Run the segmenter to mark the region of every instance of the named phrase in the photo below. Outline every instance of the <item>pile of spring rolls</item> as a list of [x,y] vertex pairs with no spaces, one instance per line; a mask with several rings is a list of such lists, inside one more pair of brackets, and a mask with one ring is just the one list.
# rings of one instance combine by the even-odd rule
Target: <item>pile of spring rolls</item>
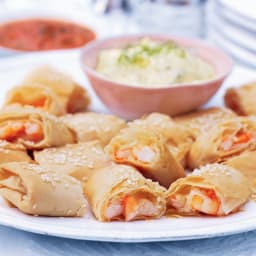
[[[97,221],[112,221],[117,220],[128,221],[160,218],[166,214],[223,216],[239,211],[256,191],[256,116],[240,116],[227,108],[211,108],[172,118],[161,113],[152,113],[135,120],[127,122],[117,116],[88,112],[90,100],[86,90],[75,82],[68,76],[50,67],[45,66],[36,69],[26,77],[22,83],[9,91],[3,107],[0,111],[0,194],[10,207],[14,207],[27,214],[49,216],[84,216],[90,207]],[[244,96],[237,91],[240,100]],[[229,98],[231,93],[227,92],[225,99]]]

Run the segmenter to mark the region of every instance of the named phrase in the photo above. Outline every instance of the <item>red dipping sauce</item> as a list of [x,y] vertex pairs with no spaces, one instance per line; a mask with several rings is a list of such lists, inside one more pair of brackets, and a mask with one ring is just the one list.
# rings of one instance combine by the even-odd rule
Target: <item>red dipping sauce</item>
[[17,50],[28,51],[57,50],[55,49],[67,49],[80,47],[91,41],[95,39],[96,36],[94,32],[88,28],[69,22],[63,21],[54,20],[36,19],[30,19],[26,20],[23,20],[6,23],[0,25],[0,46]]

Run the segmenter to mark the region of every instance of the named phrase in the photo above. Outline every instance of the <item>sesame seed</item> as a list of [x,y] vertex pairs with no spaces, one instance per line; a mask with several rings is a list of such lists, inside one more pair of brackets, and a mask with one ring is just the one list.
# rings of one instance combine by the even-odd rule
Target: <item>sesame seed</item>
[[88,179],[86,176],[83,176],[82,179],[82,181],[86,182]]
[[66,213],[68,215],[72,214],[72,210],[69,209]]

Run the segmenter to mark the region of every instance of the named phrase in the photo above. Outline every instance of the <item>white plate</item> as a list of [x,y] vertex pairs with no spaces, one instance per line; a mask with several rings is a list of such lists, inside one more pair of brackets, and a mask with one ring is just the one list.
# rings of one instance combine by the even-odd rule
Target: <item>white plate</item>
[[256,21],[256,2],[251,0],[243,0],[242,2],[239,0],[218,0],[218,4],[219,2],[223,7],[232,12],[236,15],[240,16],[243,18],[248,20],[253,23],[254,22]]
[[[250,202],[238,213],[225,217],[213,218],[215,217],[196,217],[170,218],[164,217],[158,220],[144,221],[139,221],[128,223],[121,222],[103,223],[96,221],[89,212],[84,218],[68,218],[40,217],[28,216],[13,208],[8,208],[1,199],[0,202],[0,224],[32,232],[56,236],[78,239],[103,241],[126,242],[170,241],[175,240],[181,240],[220,236],[225,235],[243,232],[256,229],[256,203]],[[50,64],[74,76],[75,79],[89,89],[93,99],[92,110],[106,112],[107,111],[92,92],[80,69],[80,65],[78,61],[78,54],[76,51],[70,52],[62,52],[40,53],[8,58],[0,60],[0,101],[3,100],[5,94],[8,89],[20,82],[24,75],[36,66],[44,64]],[[247,81],[256,77],[252,72],[237,67],[234,72],[225,85],[225,87]],[[221,96],[225,90],[224,86],[208,105],[221,105]]]
[[234,58],[240,62],[252,68],[256,67],[256,63],[255,54],[252,52],[244,48],[239,46],[236,42],[231,41],[232,39],[227,37],[225,33],[224,32],[220,33],[220,32],[216,26],[209,34],[209,38],[217,45],[229,54]]

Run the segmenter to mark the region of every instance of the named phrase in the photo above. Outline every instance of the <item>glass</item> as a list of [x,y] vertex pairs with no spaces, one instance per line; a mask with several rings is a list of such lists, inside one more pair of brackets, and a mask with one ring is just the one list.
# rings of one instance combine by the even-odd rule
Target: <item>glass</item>
[[102,14],[106,14],[111,12],[114,10],[116,10],[127,11],[128,7],[128,1],[126,0],[91,0],[94,7],[94,9],[97,13]]
[[136,24],[134,23],[129,15],[129,5],[128,0],[90,0],[92,12],[97,20],[101,20],[103,25],[102,30],[101,36],[106,37],[114,36],[118,35],[127,34],[132,34],[140,32]]
[[167,34],[180,35],[194,37],[205,37],[205,4],[208,0],[129,0],[130,11],[130,15],[139,26],[142,32],[163,33]]

